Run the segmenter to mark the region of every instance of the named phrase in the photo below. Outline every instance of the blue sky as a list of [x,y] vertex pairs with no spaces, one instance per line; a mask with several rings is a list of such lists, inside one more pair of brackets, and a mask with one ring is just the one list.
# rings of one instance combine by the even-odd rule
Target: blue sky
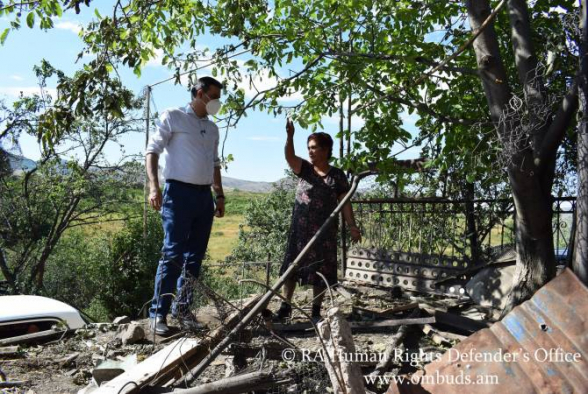
[[[0,47],[2,62],[0,62],[0,97],[9,103],[16,98],[22,90],[25,95],[38,92],[33,66],[45,59],[57,68],[70,75],[82,66],[75,63],[78,54],[84,46],[77,34],[80,25],[84,25],[94,17],[94,3],[92,8],[82,8],[82,12],[78,15],[67,11],[61,19],[54,20],[55,28],[46,32],[25,27],[10,33],[4,45]],[[242,119],[236,128],[230,130],[225,147],[225,155],[231,153],[235,159],[222,174],[231,177],[256,181],[275,181],[283,177],[287,165],[283,157],[283,149],[285,138],[285,118],[258,112],[249,112],[247,117]],[[139,95],[144,87],[171,77],[173,73],[155,59],[145,67],[139,79],[129,70],[119,70],[123,84]],[[153,87],[153,99],[157,108],[160,112],[166,108],[186,105],[190,98],[185,86],[175,85],[172,81]],[[144,147],[144,134],[133,134],[121,141],[127,154],[142,152]],[[34,160],[40,158],[39,148],[34,138],[26,136],[20,139],[20,147],[23,155]],[[306,137],[309,132],[298,127],[295,137],[296,152],[302,157],[306,157]],[[199,41],[199,46],[213,49],[227,42],[210,36],[203,36]],[[324,130],[334,136],[338,130],[338,117],[323,119]],[[106,154],[109,159],[114,160],[121,155],[120,147],[114,144],[107,147]],[[404,114],[405,126],[411,132],[415,132],[414,123],[417,117]],[[103,14],[109,10],[111,1],[101,1],[99,11]],[[352,119],[352,127],[356,131],[362,124],[361,119]],[[0,32],[8,25],[8,19],[0,19]],[[400,157],[416,157],[418,153],[412,150]],[[296,104],[296,96],[281,102],[291,104]],[[246,91],[246,97],[252,93],[244,82],[243,87]],[[202,70],[197,76],[209,75],[210,71]],[[268,78],[262,82],[269,87],[272,82]],[[244,61],[248,59],[243,55],[237,60]],[[225,132],[221,131],[221,140]]]

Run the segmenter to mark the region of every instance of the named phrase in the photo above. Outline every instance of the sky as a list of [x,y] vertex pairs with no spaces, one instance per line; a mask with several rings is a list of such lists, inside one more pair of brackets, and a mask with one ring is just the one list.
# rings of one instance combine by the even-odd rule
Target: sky
[[[63,17],[54,20],[54,29],[43,31],[37,28],[29,29],[26,25],[19,30],[10,33],[4,45],[0,48],[0,98],[10,104],[22,92],[26,95],[40,92],[32,68],[44,59],[70,76],[81,67],[81,62],[75,63],[78,54],[84,46],[78,35],[81,25],[87,24],[94,16],[94,9],[97,5],[103,15],[111,9],[112,1],[91,2],[92,7],[83,7],[80,15],[70,12],[64,13]],[[287,166],[283,154],[285,139],[285,116],[279,117],[251,110],[228,135],[224,149],[224,155],[232,154],[234,159],[223,172],[224,176],[254,181],[274,182],[283,177]],[[153,59],[142,71],[140,79],[129,70],[119,69],[123,84],[138,95],[148,86],[173,76],[173,72],[160,65],[159,59]],[[184,106],[188,104],[190,97],[186,85],[176,85],[171,81],[155,86],[152,91],[153,102],[159,113],[167,108]],[[126,155],[143,153],[145,141],[144,134],[132,134],[121,140]],[[23,136],[19,142],[22,155],[35,161],[40,157],[40,148],[33,137]],[[309,132],[298,127],[294,138],[296,153],[306,159],[306,138]],[[225,40],[206,35],[198,39],[198,46],[213,49],[225,44]],[[324,130],[334,137],[339,128],[339,117],[324,117],[323,122]],[[113,162],[122,155],[120,146],[113,144],[106,147],[106,157]],[[405,122],[404,127],[412,133],[417,133],[414,123],[417,119],[415,115],[409,116],[406,112],[402,117]],[[299,97],[295,94],[289,98],[285,98],[281,103],[290,105],[296,103]],[[352,119],[352,130],[358,130],[363,124],[361,119]],[[403,154],[399,158],[413,158],[419,155],[414,149]],[[247,83],[242,83],[247,99],[254,95]],[[8,18],[0,18],[0,32],[9,25]],[[207,69],[198,72],[198,77],[211,74]],[[262,83],[269,87],[272,82],[266,78]],[[247,57],[243,56],[235,58],[240,62],[246,61]],[[50,93],[55,91],[55,86],[48,86]],[[221,141],[225,136],[225,130],[221,129]]]

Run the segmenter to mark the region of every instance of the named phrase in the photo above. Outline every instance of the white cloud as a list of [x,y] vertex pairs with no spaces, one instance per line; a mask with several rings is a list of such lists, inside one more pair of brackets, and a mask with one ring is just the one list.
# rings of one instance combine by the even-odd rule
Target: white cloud
[[[243,90],[247,99],[252,99],[259,92],[274,88],[279,84],[280,79],[274,76],[270,76],[268,71],[262,70],[255,75],[251,75],[245,65],[245,61],[240,59],[236,61],[243,77],[242,81],[238,84],[238,88]],[[287,95],[278,98],[278,102],[298,102],[304,99],[303,95],[299,91],[290,90]]]
[[56,23],[54,27],[58,29],[71,31],[72,32],[76,34],[76,35],[79,34],[82,28],[81,24],[79,23],[68,21],[62,21],[57,23]]
[[[18,98],[21,93],[25,96],[29,96],[35,94],[40,94],[41,92],[39,86],[28,86],[12,87],[0,86],[0,95],[2,95],[14,98]],[[52,88],[48,88],[44,91],[53,97],[53,98],[57,98],[57,93],[56,89]]]
[[17,81],[22,81],[25,79],[19,75],[11,75],[10,78]]
[[[273,76],[269,76],[269,72],[265,71],[262,71],[257,75],[250,78],[246,71],[242,70],[244,78],[238,85],[239,88],[244,90],[245,97],[249,99],[253,98],[259,92],[269,90],[275,88],[279,83],[279,79]],[[303,100],[303,96],[300,92],[291,90],[286,96],[279,97],[277,102],[295,102]]]
[[248,140],[259,141],[280,141],[280,139],[276,137],[268,136],[252,136],[247,138]]
[[162,66],[162,62],[164,55],[163,50],[161,49],[155,49],[154,51],[155,55],[153,58],[148,61],[145,65],[147,67],[157,67]]

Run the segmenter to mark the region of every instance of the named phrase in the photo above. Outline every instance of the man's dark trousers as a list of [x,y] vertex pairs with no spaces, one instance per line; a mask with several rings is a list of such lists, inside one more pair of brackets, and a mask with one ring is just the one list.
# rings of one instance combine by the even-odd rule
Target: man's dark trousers
[[162,256],[156,273],[154,295],[150,311],[150,317],[164,317],[168,314],[173,296],[167,294],[173,293],[176,287],[178,296],[173,308],[183,309],[191,303],[192,294],[191,289],[182,289],[185,279],[198,278],[201,264],[206,251],[214,216],[214,205],[211,193],[210,186],[193,185],[171,180],[166,182],[163,193],[163,202],[161,212],[164,234]]

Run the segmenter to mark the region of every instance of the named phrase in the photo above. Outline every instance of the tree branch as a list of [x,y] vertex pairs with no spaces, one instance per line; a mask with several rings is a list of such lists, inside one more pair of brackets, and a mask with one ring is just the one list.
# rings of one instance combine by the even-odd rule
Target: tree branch
[[530,116],[531,124],[543,125],[533,133],[533,147],[541,147],[547,124],[541,121],[539,113],[545,104],[545,90],[542,77],[538,70],[538,62],[534,52],[531,40],[532,35],[528,11],[526,1],[520,0],[509,0],[508,2],[511,30],[511,35],[516,66],[520,82],[523,86],[525,99]]
[[578,108],[578,84],[576,80],[572,85],[563,99],[560,107],[551,124],[539,149],[539,154],[535,161],[535,166],[544,166],[550,159],[554,158],[559,147],[562,141],[566,131],[570,124]]
[[[322,53],[326,56],[338,58],[340,57],[359,58],[364,58],[376,60],[392,61],[393,60],[406,60],[406,58],[402,56],[370,53],[349,52],[343,51],[329,50]],[[479,74],[478,70],[468,68],[445,65],[435,61],[419,56],[413,59],[415,62],[437,67],[441,66],[440,70],[451,71],[465,74],[478,76]]]
[[416,103],[412,101],[386,93],[369,84],[366,82],[362,83],[371,91],[375,93],[388,100],[419,110],[428,114],[444,122],[467,125],[472,125],[480,122],[477,120],[473,120],[448,117],[444,115],[438,113],[431,108],[425,103]]

